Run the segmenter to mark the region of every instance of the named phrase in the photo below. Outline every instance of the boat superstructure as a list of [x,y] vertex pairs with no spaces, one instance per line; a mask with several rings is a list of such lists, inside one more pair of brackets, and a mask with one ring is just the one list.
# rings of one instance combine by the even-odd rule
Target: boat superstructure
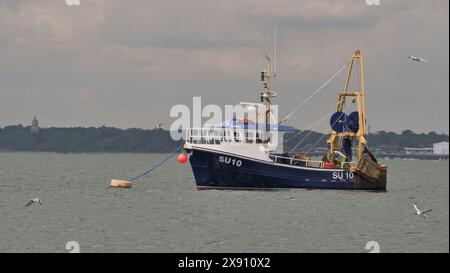
[[[260,95],[260,103],[240,103],[243,109],[253,113],[252,118],[234,116],[220,124],[204,126],[203,128],[192,128],[187,131],[184,149],[189,156],[198,189],[253,189],[298,188],[366,190],[386,190],[387,167],[378,163],[374,156],[370,153],[365,136],[364,73],[364,58],[358,49],[353,55],[348,65],[348,70],[343,91],[338,93],[336,109],[330,120],[331,131],[328,141],[328,151],[322,158],[316,160],[305,154],[283,152],[283,134],[296,132],[293,127],[285,125],[277,120],[271,100],[278,95],[272,89],[272,80],[275,74],[272,70],[271,55],[266,54],[267,68],[261,74],[263,90]],[[354,66],[359,66],[358,90],[350,90],[349,84]],[[346,103],[353,103],[358,109],[348,114],[344,112]],[[353,144],[357,142],[356,153],[353,158]]]

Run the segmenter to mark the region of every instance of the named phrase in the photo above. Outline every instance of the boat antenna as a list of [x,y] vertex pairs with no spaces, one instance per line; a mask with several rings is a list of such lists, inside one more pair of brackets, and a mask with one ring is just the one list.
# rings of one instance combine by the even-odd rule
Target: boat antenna
[[[264,103],[265,107],[265,118],[266,130],[268,130],[271,118],[273,119],[271,104],[272,104],[271,99],[277,96],[277,92],[273,91],[272,86],[272,81],[275,76],[276,78],[276,65],[273,65],[273,60],[271,50],[266,53],[265,57],[266,61],[266,69],[261,72],[261,81],[263,84],[263,89],[260,95],[261,103]],[[274,58],[276,55],[276,41],[274,47]],[[275,36],[276,38],[276,33]]]
[[276,77],[277,73],[277,28],[275,24],[274,27],[274,75],[272,76]]

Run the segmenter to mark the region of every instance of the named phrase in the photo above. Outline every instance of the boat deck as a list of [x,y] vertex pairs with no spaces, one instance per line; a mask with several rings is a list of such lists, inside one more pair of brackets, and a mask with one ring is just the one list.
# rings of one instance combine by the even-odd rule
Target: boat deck
[[[331,168],[326,166],[325,162],[321,160],[314,160],[307,158],[302,159],[300,158],[295,158],[297,157],[295,156],[299,154],[293,154],[286,153],[282,154],[270,154],[269,157],[276,163],[297,166],[315,168],[322,169]],[[356,162],[343,162],[345,163],[340,163],[338,164],[343,166],[337,166],[335,165],[331,167],[334,168],[347,169],[356,164]]]

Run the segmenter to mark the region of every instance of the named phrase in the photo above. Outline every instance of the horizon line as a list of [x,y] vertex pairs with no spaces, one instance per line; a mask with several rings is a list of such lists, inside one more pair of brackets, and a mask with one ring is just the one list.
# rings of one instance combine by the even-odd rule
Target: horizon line
[[[87,129],[92,128],[98,129],[101,128],[110,128],[122,130],[138,129],[151,131],[154,130],[160,130],[170,132],[171,130],[163,128],[149,128],[133,127],[129,127],[125,128],[103,125],[99,126],[77,126],[59,127],[55,126],[47,127],[43,127],[39,126],[40,129],[49,129],[56,128],[60,129],[81,128]],[[449,133],[443,132],[438,132],[434,130],[426,132],[415,132],[414,130],[410,129],[405,129],[399,132],[398,132],[386,130],[375,130],[377,131],[367,133],[367,135],[372,134],[378,134],[381,132],[392,133],[397,134],[401,134],[406,131],[410,131],[415,134],[426,134],[435,133],[438,135],[449,135]],[[12,125],[0,126],[0,129],[3,129],[7,127],[21,126],[24,128],[29,128],[33,127],[31,125],[15,124],[10,124]],[[313,131],[314,132],[322,134],[328,134],[330,133],[326,132]],[[295,130],[301,130],[303,129],[295,128]],[[304,130],[306,131],[310,131],[312,130]]]

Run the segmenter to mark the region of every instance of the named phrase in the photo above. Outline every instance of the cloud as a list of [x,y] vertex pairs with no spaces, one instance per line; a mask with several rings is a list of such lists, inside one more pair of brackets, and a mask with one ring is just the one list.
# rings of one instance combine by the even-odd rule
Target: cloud
[[[0,108],[2,112],[0,124],[27,123],[34,114],[41,116],[42,123],[57,126],[90,125],[135,126],[149,128],[160,120],[166,120],[171,105],[184,102],[189,104],[193,95],[202,95],[205,102],[221,104],[253,99],[257,101],[260,90],[258,75],[263,66],[263,57],[273,40],[273,26],[278,25],[278,75],[274,85],[281,95],[276,100],[283,114],[296,106],[346,62],[353,51],[358,48],[365,52],[369,118],[373,128],[398,131],[409,128],[418,131],[438,130],[448,132],[448,108],[448,1],[441,0],[423,1],[415,0],[383,1],[380,7],[367,6],[364,0],[314,0],[308,1],[286,0],[212,0],[172,1],[146,0],[124,1],[117,0],[103,1],[82,0],[79,7],[67,7],[63,0],[21,1],[0,1]],[[342,87],[342,82],[335,82],[305,108],[306,113],[324,105],[333,104],[336,92]],[[408,62],[406,55],[417,55],[431,60],[429,64],[419,65]],[[306,117],[296,119],[294,125],[305,128],[315,117]],[[325,123],[321,130],[329,130]]]

